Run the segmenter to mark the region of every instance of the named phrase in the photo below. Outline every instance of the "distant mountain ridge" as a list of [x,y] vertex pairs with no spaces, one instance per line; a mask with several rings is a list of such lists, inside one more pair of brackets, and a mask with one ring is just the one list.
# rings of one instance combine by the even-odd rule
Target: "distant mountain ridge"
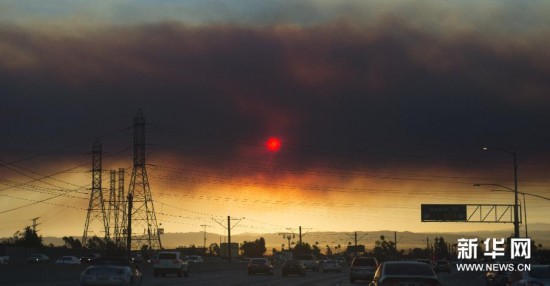
[[[447,242],[452,244],[457,243],[458,238],[473,238],[477,237],[481,240],[488,238],[503,238],[511,235],[513,231],[510,229],[506,235],[507,230],[501,231],[449,232],[419,232],[369,231],[357,231],[357,237],[361,239],[357,242],[364,245],[369,249],[373,248],[375,243],[383,235],[386,240],[393,241],[397,237],[397,245],[398,249],[426,248],[426,243],[433,243],[434,237],[443,237]],[[349,243],[354,244],[352,232],[309,232],[303,235],[303,241],[312,244],[318,243],[323,252],[326,248],[326,244],[330,246],[333,252],[335,251],[334,247],[340,244],[343,251]],[[183,233],[166,233],[161,236],[161,241],[164,248],[168,249],[182,246],[187,247],[194,245],[200,248],[204,243],[204,232],[187,232]],[[258,238],[263,237],[266,241],[266,245],[269,253],[274,247],[279,251],[284,243],[284,249],[288,249],[288,240],[284,239],[279,233],[242,233],[238,234],[233,234],[231,238],[232,242],[242,243],[245,241],[253,241]],[[543,248],[550,249],[550,224],[536,223],[538,224],[528,225],[529,235],[537,245],[542,244]],[[212,243],[226,242],[226,236],[207,232],[206,235],[206,248]],[[56,237],[43,237],[43,242],[47,245],[51,244],[59,246],[64,244],[62,238]],[[298,243],[298,233],[291,242]],[[524,235],[523,227],[520,235]]]

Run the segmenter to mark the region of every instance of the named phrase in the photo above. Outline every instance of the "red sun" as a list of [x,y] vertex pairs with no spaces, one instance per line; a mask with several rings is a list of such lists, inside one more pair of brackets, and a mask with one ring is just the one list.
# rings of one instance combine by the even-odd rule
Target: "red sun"
[[278,138],[272,137],[267,140],[265,145],[268,150],[274,152],[279,150],[281,146],[281,142]]

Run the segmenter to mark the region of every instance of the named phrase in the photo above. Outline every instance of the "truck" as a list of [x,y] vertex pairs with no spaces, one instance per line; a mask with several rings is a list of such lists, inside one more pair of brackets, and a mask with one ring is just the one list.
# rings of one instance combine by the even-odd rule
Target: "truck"
[[[221,243],[220,246],[220,257],[225,258],[229,258],[228,243]],[[237,258],[239,255],[239,244],[237,243],[231,243],[231,257],[233,258]]]

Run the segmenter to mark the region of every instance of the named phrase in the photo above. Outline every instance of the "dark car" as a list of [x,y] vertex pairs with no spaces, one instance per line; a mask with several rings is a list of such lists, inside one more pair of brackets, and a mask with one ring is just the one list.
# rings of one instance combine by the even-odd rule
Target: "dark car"
[[357,257],[353,259],[350,268],[350,282],[353,283],[357,280],[362,280],[371,281],[378,266],[378,261],[373,257]]
[[89,264],[92,259],[93,258],[89,257],[83,256],[85,257],[80,257],[80,260],[81,264]]
[[449,261],[445,260],[438,260],[434,266],[433,269],[434,267],[435,272],[445,272],[450,273],[451,271],[451,264]]
[[486,274],[486,285],[489,286],[507,286],[508,284],[509,278],[512,276],[513,272],[501,271],[488,271]]
[[263,273],[269,275],[273,275],[273,266],[270,260],[266,258],[253,258],[248,265],[248,275]]
[[513,274],[510,278],[509,285],[516,286],[541,286],[550,285],[550,265],[531,265],[530,269],[522,272],[518,271]]
[[287,276],[292,274],[295,275],[305,276],[306,274],[306,268],[304,264],[299,260],[286,260],[282,267],[282,276]]
[[35,254],[28,258],[27,259],[27,263],[36,264],[45,264],[50,262],[50,258],[47,256],[43,254]]
[[389,261],[381,264],[376,271],[373,280],[368,286],[395,285],[421,285],[440,286],[442,285],[438,279],[433,269],[428,264],[415,261]]

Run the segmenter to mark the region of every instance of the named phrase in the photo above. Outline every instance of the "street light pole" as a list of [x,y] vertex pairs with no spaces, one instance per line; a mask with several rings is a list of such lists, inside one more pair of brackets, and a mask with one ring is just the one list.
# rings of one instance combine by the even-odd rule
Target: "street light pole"
[[[517,159],[516,152],[512,151],[499,147],[491,147],[491,149],[496,149],[513,155],[514,165],[514,219],[514,235],[515,239],[520,237],[519,230],[519,222],[518,201],[518,190],[517,169]],[[489,148],[487,147],[483,147],[483,150],[489,150]]]
[[522,192],[523,197],[524,213],[525,232],[525,237],[527,238],[530,236],[528,236],[527,219],[527,212],[525,196],[527,194],[523,193]]
[[518,216],[519,218],[518,207],[518,190],[517,169],[517,160],[516,153],[512,152],[514,160],[514,195],[515,199],[514,204],[514,230],[515,238],[519,238],[520,237],[519,230],[519,223]]
[[[520,194],[522,194],[523,198],[523,213],[525,228],[525,237],[530,237],[528,236],[527,217],[527,213],[526,200],[525,195],[529,195],[541,198],[549,199],[547,198],[536,195],[522,192],[517,192]],[[492,190],[490,191],[503,192],[513,192],[513,190]],[[504,186],[499,186],[502,187]]]

